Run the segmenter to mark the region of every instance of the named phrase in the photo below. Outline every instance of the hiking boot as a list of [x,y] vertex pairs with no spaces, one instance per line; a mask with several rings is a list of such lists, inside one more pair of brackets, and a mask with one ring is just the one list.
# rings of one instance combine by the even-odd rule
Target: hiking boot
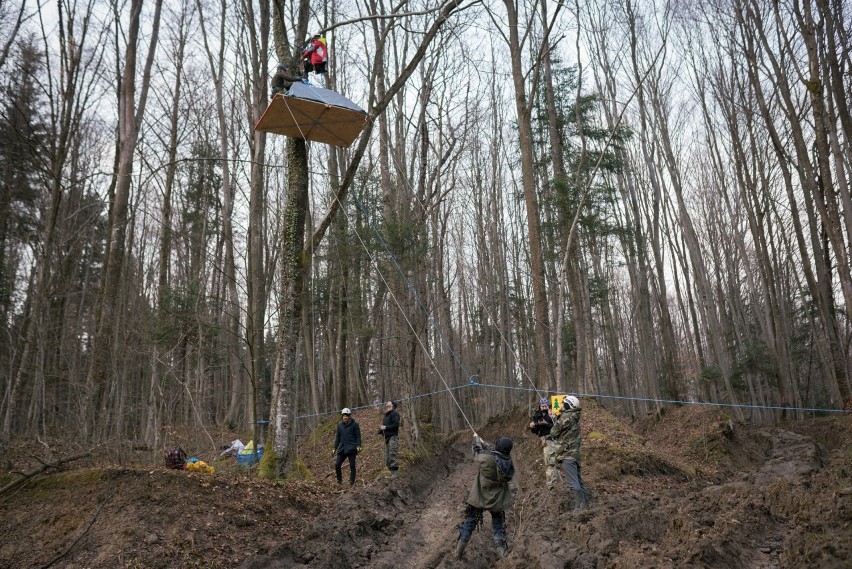
[[505,544],[501,544],[497,546],[497,550],[499,558],[504,558],[507,554],[507,548]]
[[391,478],[398,478],[398,471],[397,469],[393,469],[392,471],[391,469]]
[[462,556],[466,547],[467,542],[460,539],[458,541],[457,539],[456,550],[456,557],[460,559]]

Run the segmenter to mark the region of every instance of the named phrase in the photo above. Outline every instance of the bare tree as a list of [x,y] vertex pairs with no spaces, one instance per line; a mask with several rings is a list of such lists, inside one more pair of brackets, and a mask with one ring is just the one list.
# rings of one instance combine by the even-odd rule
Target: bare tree
[[133,163],[141,121],[145,111],[153,63],[157,48],[162,0],[156,0],[151,28],[151,36],[138,94],[138,105],[136,88],[137,74],[138,39],[141,27],[143,0],[133,0],[130,7],[124,58],[124,67],[120,78],[118,139],[119,151],[115,176],[115,188],[110,209],[110,234],[97,313],[96,327],[93,338],[90,368],[87,379],[87,389],[89,396],[84,399],[84,419],[82,426],[86,436],[93,434],[90,428],[96,424],[100,425],[101,434],[110,428],[109,421],[101,419],[96,421],[95,416],[102,415],[108,404],[108,390],[110,383],[117,380],[113,371],[112,361],[116,350],[121,349],[116,343],[115,333],[117,324],[116,303],[120,295],[122,271],[124,266],[130,192],[132,184]]
[[333,198],[329,212],[306,244],[304,236],[307,183],[307,157],[304,140],[288,139],[287,161],[289,177],[287,206],[284,213],[284,240],[282,244],[280,305],[279,314],[278,352],[275,370],[271,417],[267,448],[272,451],[264,454],[263,460],[276,466],[268,470],[277,474],[283,473],[291,460],[294,436],[296,371],[296,353],[300,323],[304,278],[307,258],[319,243],[337,212],[351,184],[368,144],[376,118],[382,114],[392,99],[404,85],[424,56],[428,47],[448,17],[462,5],[462,0],[449,0],[440,7],[434,20],[423,35],[418,48],[401,73],[388,89],[384,97],[375,101],[369,110],[366,125],[339,187]]

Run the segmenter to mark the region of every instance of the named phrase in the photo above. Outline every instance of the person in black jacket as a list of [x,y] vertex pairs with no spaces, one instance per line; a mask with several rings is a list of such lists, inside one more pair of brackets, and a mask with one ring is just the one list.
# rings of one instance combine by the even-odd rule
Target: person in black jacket
[[336,457],[335,471],[338,485],[342,485],[342,464],[348,457],[350,470],[350,486],[355,485],[356,473],[356,457],[361,449],[361,437],[360,428],[357,422],[351,418],[351,411],[348,407],[341,410],[342,420],[338,423],[336,431],[336,436],[333,453]]
[[541,398],[539,401],[539,407],[532,416],[529,427],[533,434],[541,438],[545,438],[549,435],[554,423],[553,415],[552,415],[547,398]]
[[533,416],[529,424],[529,427],[532,433],[539,437],[543,452],[547,488],[551,489],[556,488],[560,480],[559,471],[554,457],[555,449],[555,445],[550,435],[554,422],[554,416],[550,408],[548,398],[541,398],[539,401],[539,407]]
[[393,401],[387,401],[385,404],[383,422],[378,433],[383,435],[385,444],[384,451],[385,464],[390,469],[392,479],[398,477],[398,435],[400,424],[400,418],[399,414],[396,410],[397,404]]

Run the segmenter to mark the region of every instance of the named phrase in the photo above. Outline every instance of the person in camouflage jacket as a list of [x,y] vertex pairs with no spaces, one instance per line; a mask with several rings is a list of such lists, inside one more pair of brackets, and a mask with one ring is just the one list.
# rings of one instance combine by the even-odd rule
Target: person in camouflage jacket
[[464,522],[458,526],[460,531],[456,547],[456,556],[461,557],[474,529],[482,524],[484,511],[487,510],[491,513],[493,536],[498,553],[502,558],[507,552],[507,545],[505,537],[505,511],[513,506],[513,496],[509,483],[514,475],[514,468],[510,454],[513,444],[512,440],[507,437],[500,437],[493,447],[480,439],[478,435],[474,434],[472,445],[476,462],[478,463],[478,472],[466,501],[467,505]]
[[562,410],[550,432],[555,448],[550,460],[561,465],[568,486],[574,498],[574,510],[581,510],[588,507],[588,495],[581,476],[580,451],[581,438],[580,425],[580,402],[578,398],[573,396],[565,396],[563,400]]

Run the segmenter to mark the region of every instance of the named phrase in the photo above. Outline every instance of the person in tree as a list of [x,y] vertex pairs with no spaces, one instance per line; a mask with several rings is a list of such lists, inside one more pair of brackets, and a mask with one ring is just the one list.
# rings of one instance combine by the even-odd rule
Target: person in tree
[[287,93],[294,83],[300,80],[299,78],[292,76],[287,72],[287,68],[285,64],[279,63],[276,68],[276,72],[273,76],[271,83],[272,87],[271,94],[272,98],[278,93],[287,94]]
[[319,76],[327,73],[328,52],[326,38],[320,34],[315,34],[309,41],[302,54],[303,65],[306,79],[309,72],[312,71]]
[[312,59],[313,45],[313,39],[312,37],[305,40],[302,51],[301,59],[302,67],[303,79],[307,80],[309,73],[313,71]]
[[514,468],[510,454],[513,446],[512,440],[507,437],[498,438],[494,447],[483,441],[474,433],[472,445],[475,459],[478,464],[478,472],[466,501],[465,520],[459,526],[459,535],[456,545],[456,557],[461,558],[474,529],[482,525],[484,511],[488,510],[491,515],[493,538],[500,558],[507,554],[505,531],[506,512],[513,504],[513,495],[509,484],[514,475]]
[[350,471],[350,486],[355,485],[356,475],[356,456],[361,450],[361,435],[360,428],[357,422],[351,417],[352,413],[348,407],[341,410],[341,420],[337,426],[333,454],[336,458],[335,470],[338,486],[342,485],[342,465],[344,461],[348,459]]
[[562,411],[556,420],[549,434],[555,444],[554,454],[556,462],[560,464],[568,487],[574,498],[574,510],[581,510],[588,507],[588,495],[581,476],[580,451],[581,438],[580,425],[580,401],[576,396],[564,396],[562,403]]
[[559,483],[559,475],[556,461],[554,453],[555,449],[555,445],[550,433],[554,423],[554,416],[550,408],[549,403],[547,398],[540,398],[538,408],[533,415],[529,424],[529,428],[534,435],[538,436],[542,447],[545,466],[546,481],[548,489],[554,488]]
[[379,434],[384,435],[384,455],[385,463],[391,473],[391,478],[397,478],[398,474],[398,435],[400,424],[400,418],[399,414],[396,410],[397,404],[393,401],[386,401],[384,409],[384,414],[382,424],[379,429]]

